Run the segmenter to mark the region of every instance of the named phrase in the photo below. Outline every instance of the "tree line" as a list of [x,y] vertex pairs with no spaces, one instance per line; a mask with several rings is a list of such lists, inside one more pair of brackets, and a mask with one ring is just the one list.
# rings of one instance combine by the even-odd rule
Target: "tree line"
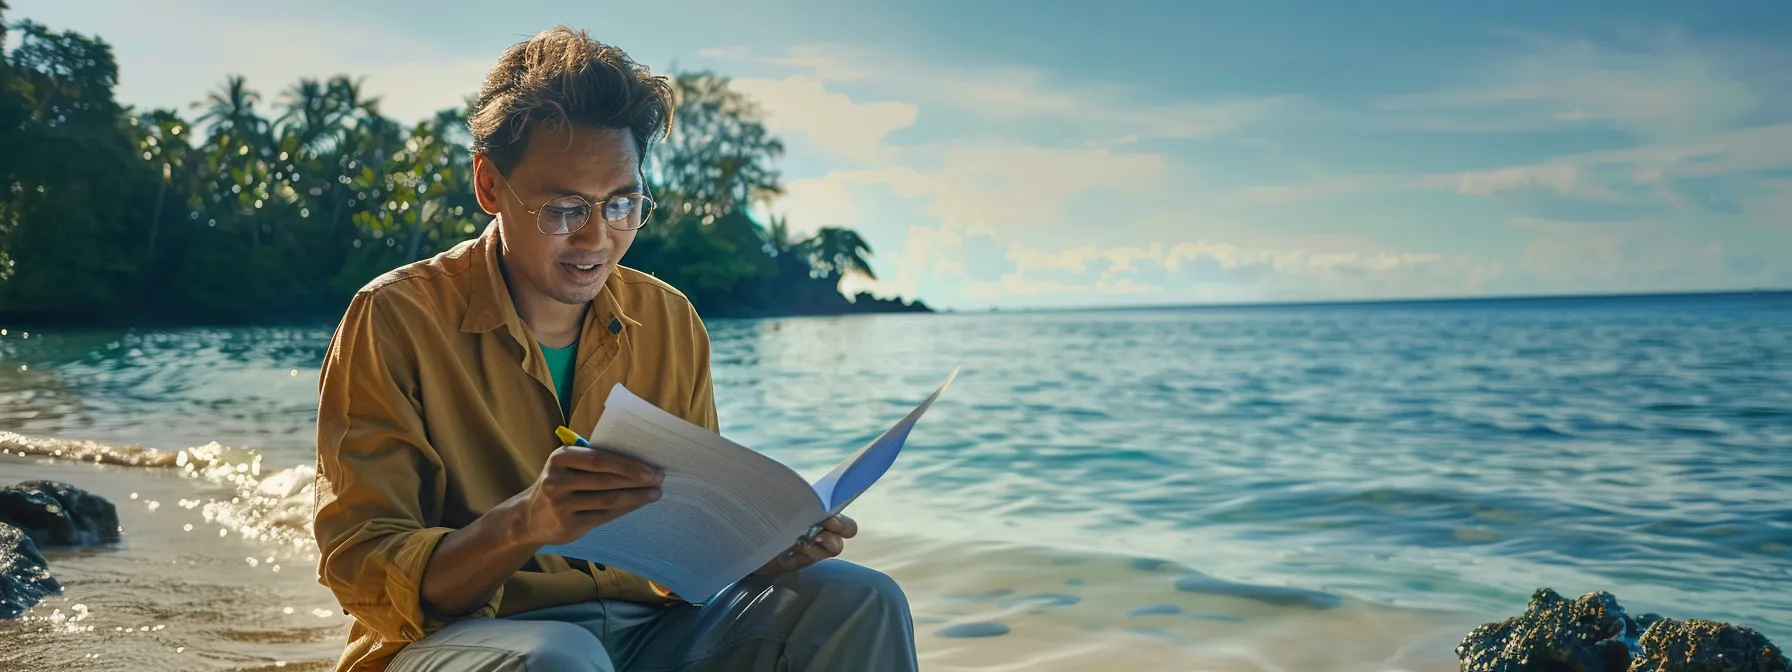
[[[242,77],[233,75],[186,110],[127,108],[114,99],[119,67],[104,40],[23,21],[7,26],[0,0],[0,45],[12,30],[17,46],[0,54],[0,315],[28,321],[99,324],[237,324],[327,320],[337,315],[355,290],[385,270],[437,253],[480,232],[489,220],[473,198],[467,120],[472,98],[412,125],[387,117],[359,79],[345,75],[302,79],[272,94],[258,90]],[[661,277],[686,293],[706,317],[928,310],[923,304],[841,295],[838,285],[849,274],[872,276],[869,245],[852,229],[828,226],[799,241],[781,218],[761,224],[748,210],[783,194],[776,163],[785,147],[764,128],[758,108],[714,72],[674,73],[677,106],[671,137],[649,156],[646,176],[660,206],[623,263]]]

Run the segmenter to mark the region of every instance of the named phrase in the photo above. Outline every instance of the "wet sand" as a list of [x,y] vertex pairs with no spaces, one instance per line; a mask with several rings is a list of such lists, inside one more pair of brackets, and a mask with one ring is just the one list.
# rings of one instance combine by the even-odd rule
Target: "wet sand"
[[[1197,578],[1186,568],[1121,554],[1071,554],[998,544],[971,546],[867,533],[852,544],[844,556],[897,577],[910,595],[923,669],[967,671],[1129,669],[1178,670],[1455,670],[1454,645],[1483,616],[1382,607],[1301,591],[1241,587]],[[23,620],[0,624],[0,670],[329,670],[342,647],[349,622],[315,578],[316,549],[292,517],[309,499],[291,470],[229,486],[187,476],[174,469],[149,469],[0,455],[0,483],[43,477],[65,481],[107,497],[117,505],[126,538],[113,547],[45,552],[66,594],[44,601]],[[274,493],[259,503],[247,501],[254,492]]]

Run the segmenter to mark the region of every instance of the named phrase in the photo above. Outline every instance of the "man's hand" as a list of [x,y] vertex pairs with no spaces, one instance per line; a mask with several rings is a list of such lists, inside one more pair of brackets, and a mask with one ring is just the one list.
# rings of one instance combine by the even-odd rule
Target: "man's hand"
[[420,598],[426,612],[447,615],[468,615],[492,599],[499,587],[544,545],[570,543],[598,525],[621,516],[659,498],[663,473],[635,460],[592,448],[563,446],[550,456],[536,482],[466,526],[443,536],[424,569]]
[[535,546],[571,543],[591,529],[659,499],[663,472],[638,461],[594,448],[563,446],[550,455],[536,483],[518,495],[515,501],[521,506],[520,532],[527,543]]
[[844,539],[855,537],[858,529],[855,521],[843,514],[825,520],[822,532],[816,535],[812,544],[798,543],[753,573],[762,576],[773,576],[802,569],[822,560],[837,556],[844,550]]

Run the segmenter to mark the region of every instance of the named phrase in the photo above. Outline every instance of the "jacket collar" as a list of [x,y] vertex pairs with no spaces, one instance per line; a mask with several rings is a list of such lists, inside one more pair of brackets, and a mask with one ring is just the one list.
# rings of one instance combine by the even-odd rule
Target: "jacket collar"
[[[469,261],[470,291],[468,310],[459,328],[466,333],[485,333],[505,326],[520,345],[531,346],[523,335],[530,333],[517,312],[500,265],[500,241],[498,231],[498,221],[495,217],[466,252]],[[630,316],[621,297],[623,282],[617,269],[613,268],[602,290],[594,300],[581,329],[580,341],[592,336],[613,337],[612,322],[621,327],[640,327],[641,323]]]

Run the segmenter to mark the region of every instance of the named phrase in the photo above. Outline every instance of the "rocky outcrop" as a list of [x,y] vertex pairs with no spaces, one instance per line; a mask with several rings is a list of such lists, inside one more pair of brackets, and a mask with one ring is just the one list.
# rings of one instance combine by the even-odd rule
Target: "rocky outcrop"
[[115,541],[120,538],[119,522],[115,506],[105,498],[65,483],[35,479],[0,489],[0,521],[16,527],[28,535],[38,547],[84,546]]
[[44,597],[61,594],[62,588],[58,581],[50,575],[45,558],[39,553],[31,537],[18,528],[0,522],[0,619],[14,619],[27,612]]
[[1609,592],[1595,592],[1570,602],[1548,588],[1537,590],[1523,615],[1478,627],[1465,637],[1457,650],[1462,672],[1792,672],[1780,650],[1759,633],[1746,627],[1699,620],[1679,621],[1648,613],[1632,620]]
[[1710,621],[1663,619],[1647,627],[1641,636],[1642,655],[1633,662],[1628,672],[1726,672],[1731,670],[1749,672],[1785,672],[1788,668],[1788,660],[1780,650],[1759,633],[1749,628]]

